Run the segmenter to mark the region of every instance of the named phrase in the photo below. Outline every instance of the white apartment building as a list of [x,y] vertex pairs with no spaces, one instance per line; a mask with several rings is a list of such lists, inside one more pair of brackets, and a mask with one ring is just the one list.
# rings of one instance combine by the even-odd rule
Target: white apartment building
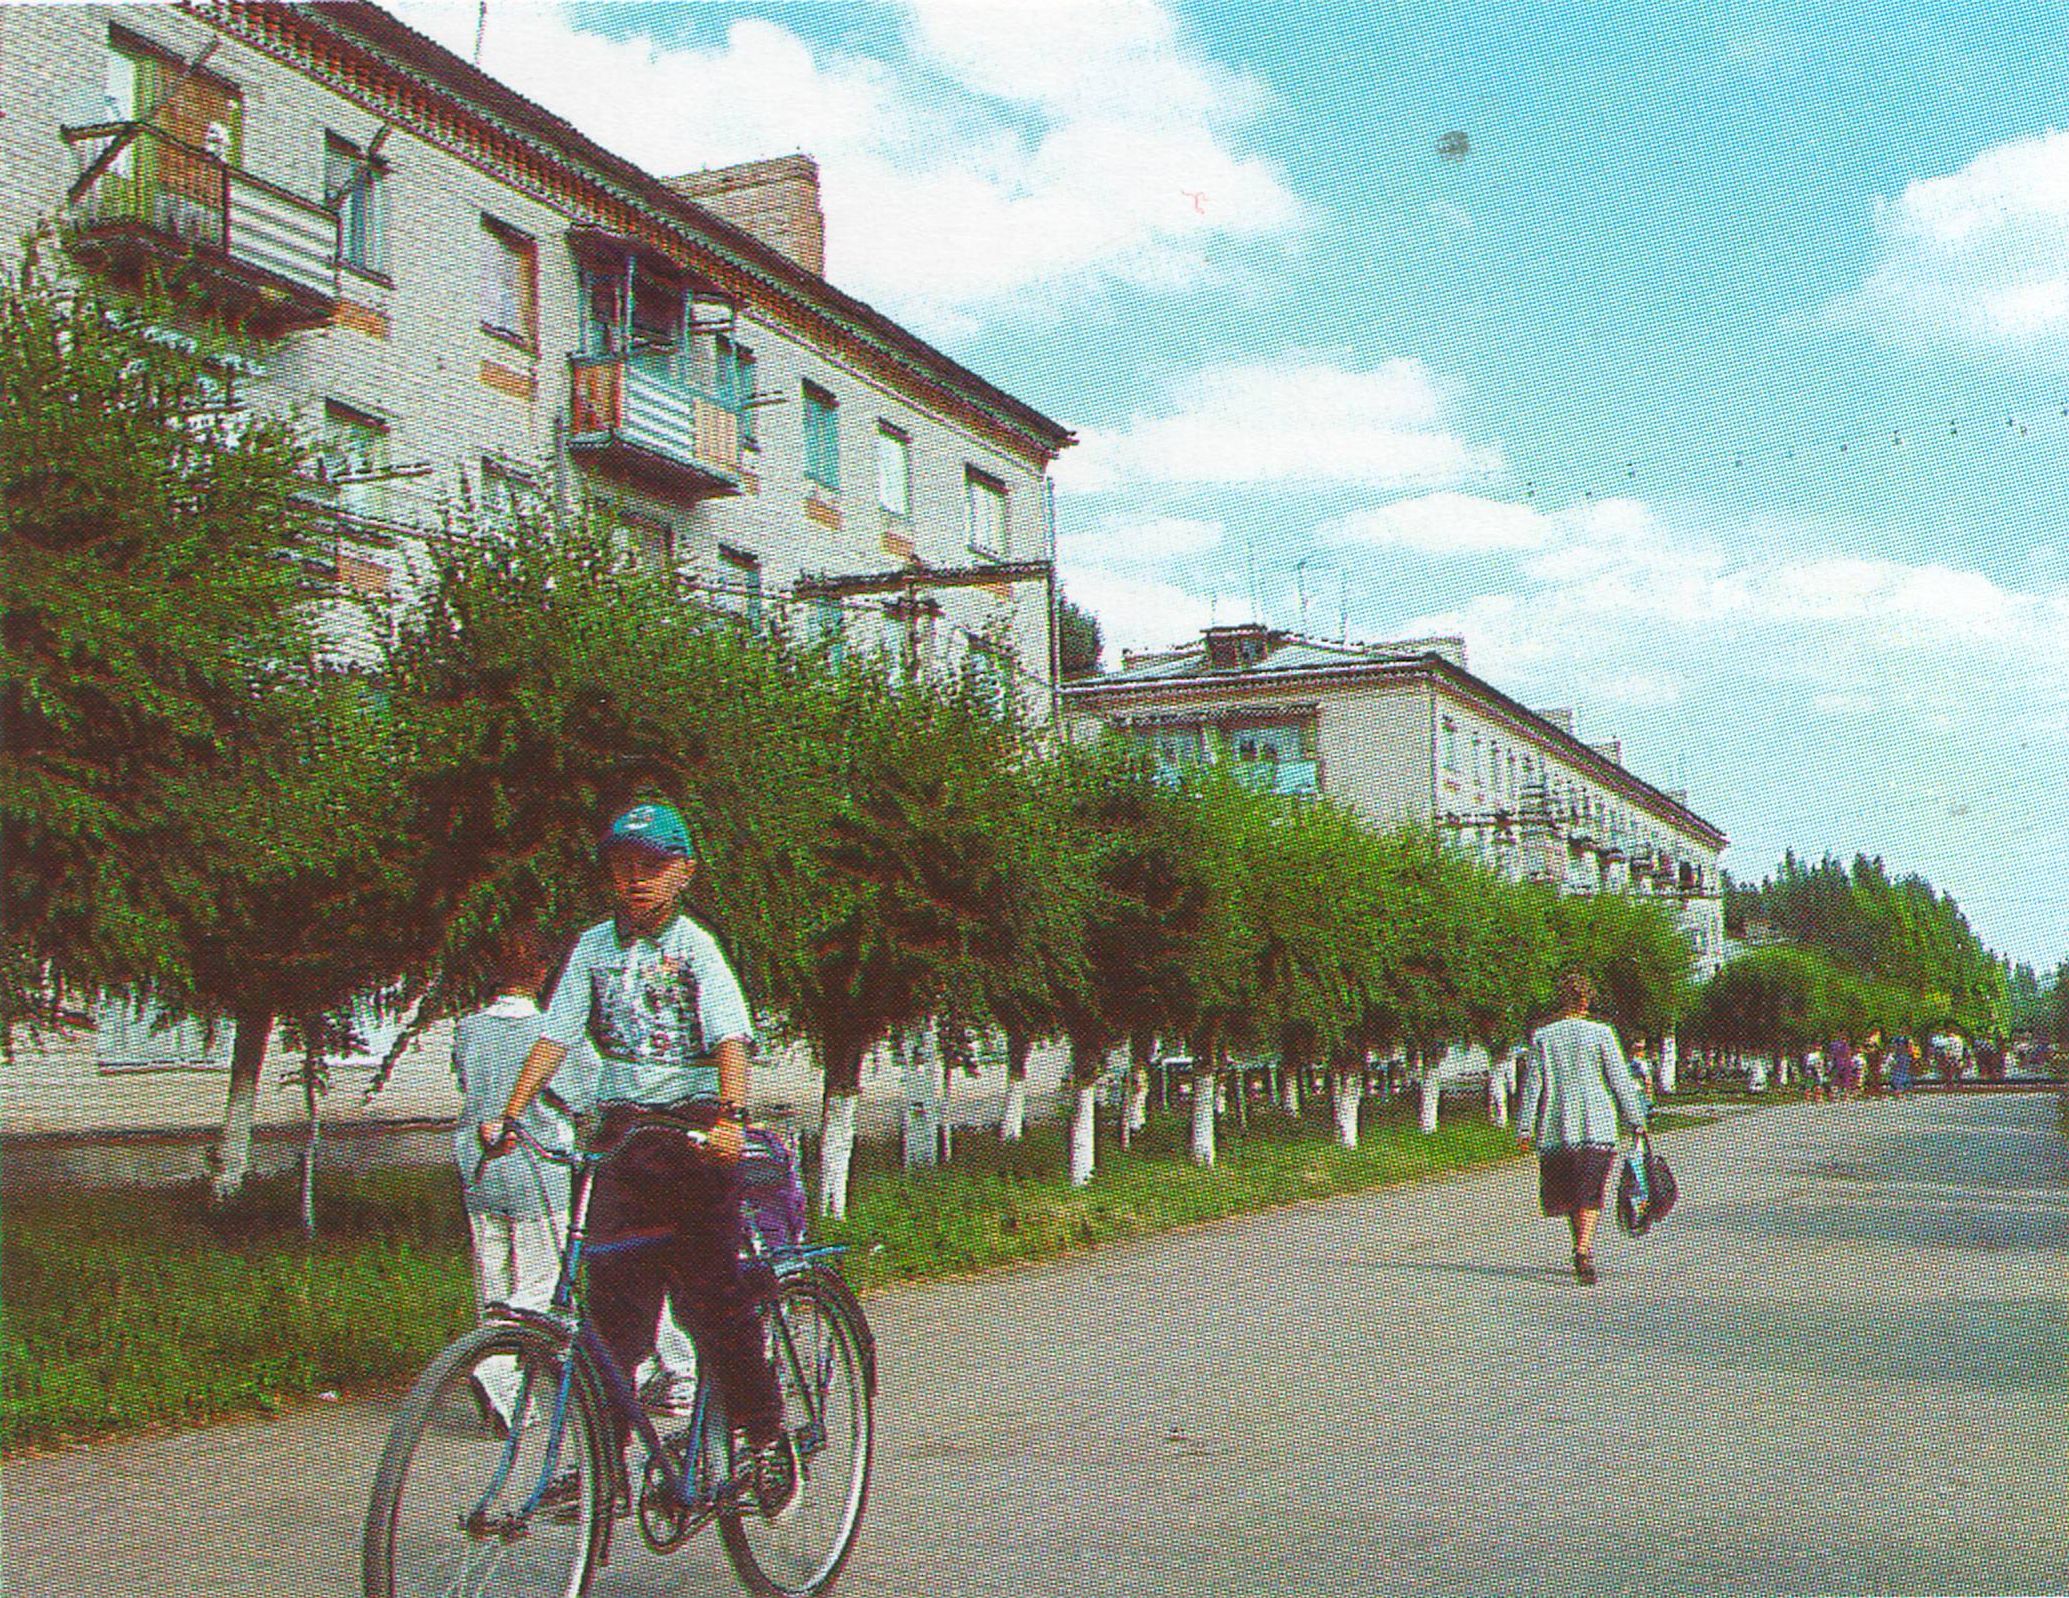
[[1413,823],[1438,828],[1461,848],[1510,878],[1544,881],[1566,892],[1627,891],[1670,899],[1695,955],[1695,975],[1706,979],[1723,960],[1721,855],[1728,838],[1689,808],[1686,794],[1658,788],[1624,767],[1618,742],[1586,743],[1577,737],[1571,710],[1530,711],[1467,669],[1464,641],[1454,638],[1357,645],[1316,640],[1258,625],[1210,627],[1198,642],[1167,651],[1127,655],[1118,669],[1063,687],[1065,727],[1076,738],[1105,726],[1147,743],[1170,765],[1227,759],[1246,780],[1290,796],[1330,794],[1381,828]]
[[1070,433],[827,281],[816,165],[801,155],[667,180],[642,172],[373,5],[193,4],[0,8],[0,261],[11,264],[31,227],[59,220],[86,265],[121,282],[156,268],[230,323],[276,341],[239,390],[247,402],[299,415],[334,459],[338,581],[382,593],[408,586],[413,541],[463,483],[485,506],[531,493],[595,505],[711,602],[746,613],[801,606],[799,623],[954,669],[971,656],[1047,715],[1053,592],[1048,468]]
[[[631,547],[676,571],[687,597],[756,620],[771,611],[850,650],[882,650],[912,669],[972,672],[1040,719],[1053,714],[1053,527],[1048,469],[1071,433],[827,281],[816,164],[801,155],[664,179],[640,170],[372,4],[0,5],[0,267],[12,271],[32,230],[55,222],[84,268],[124,285],[155,272],[220,322],[265,340],[258,362],[235,377],[240,402],[297,416],[322,445],[336,541],[324,561],[340,586],[406,599],[446,507],[464,493],[488,510],[534,494],[611,517]],[[219,1117],[227,1040],[142,1026],[117,1003],[67,1041],[17,1054],[3,1075],[9,1131],[207,1123]],[[441,1113],[451,1086],[431,1047],[406,1063],[381,1113]],[[291,1096],[267,1091],[261,1117],[292,1118]]]

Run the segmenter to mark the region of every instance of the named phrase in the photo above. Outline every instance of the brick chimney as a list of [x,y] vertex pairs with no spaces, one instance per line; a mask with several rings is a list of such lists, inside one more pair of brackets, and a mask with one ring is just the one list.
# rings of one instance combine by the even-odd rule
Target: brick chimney
[[818,166],[812,156],[797,154],[693,173],[668,180],[668,187],[761,240],[816,275],[825,275],[825,224],[820,199]]
[[1258,622],[1211,627],[1205,631],[1204,640],[1208,669],[1216,671],[1240,671],[1259,665],[1272,648],[1273,642],[1268,628]]

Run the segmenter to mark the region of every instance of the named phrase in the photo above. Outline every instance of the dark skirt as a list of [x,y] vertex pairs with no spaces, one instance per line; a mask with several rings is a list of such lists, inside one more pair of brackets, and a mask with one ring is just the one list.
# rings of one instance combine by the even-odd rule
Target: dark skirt
[[1583,1210],[1602,1210],[1607,1181],[1615,1163],[1616,1147],[1604,1145],[1581,1145],[1543,1150],[1540,1155],[1540,1197],[1542,1213],[1547,1216],[1567,1216]]

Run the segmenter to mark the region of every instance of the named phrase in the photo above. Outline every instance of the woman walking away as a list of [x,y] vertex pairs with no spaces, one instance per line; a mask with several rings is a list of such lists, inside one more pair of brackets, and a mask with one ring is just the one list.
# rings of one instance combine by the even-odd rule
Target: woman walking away
[[1584,1285],[1596,1281],[1593,1241],[1616,1152],[1619,1108],[1635,1133],[1646,1126],[1646,1103],[1624,1059],[1615,1033],[1608,1025],[1585,1018],[1594,992],[1587,976],[1570,971],[1558,983],[1559,1017],[1534,1033],[1517,1124],[1519,1143],[1527,1147],[1534,1139],[1539,1152],[1541,1210],[1547,1216],[1565,1216],[1572,1232],[1574,1277]]

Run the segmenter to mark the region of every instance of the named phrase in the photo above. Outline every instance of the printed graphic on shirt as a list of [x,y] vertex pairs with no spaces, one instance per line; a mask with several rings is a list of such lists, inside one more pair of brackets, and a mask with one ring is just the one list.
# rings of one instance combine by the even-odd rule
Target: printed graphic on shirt
[[621,969],[591,968],[590,1036],[597,1050],[607,1058],[640,1064],[685,1065],[701,1060],[705,1053],[698,984],[686,960],[665,955],[643,960],[634,954]]

